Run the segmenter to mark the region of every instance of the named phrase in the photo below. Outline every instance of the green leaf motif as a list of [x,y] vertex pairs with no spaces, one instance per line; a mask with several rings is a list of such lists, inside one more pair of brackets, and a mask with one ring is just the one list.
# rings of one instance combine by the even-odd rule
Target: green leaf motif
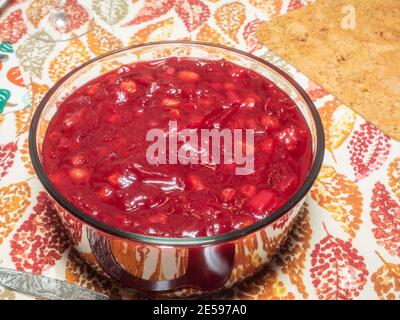
[[0,89],[0,113],[2,113],[6,104],[9,99],[11,95],[11,92],[9,90],[5,89]]
[[0,43],[0,51],[3,52],[9,53],[13,53],[13,48],[11,42],[7,41],[6,42]]
[[[26,39],[19,47],[16,52],[16,54],[19,59],[21,64],[25,71],[32,73],[37,77],[41,78],[43,66],[46,60],[54,48],[56,44],[51,41],[54,41],[50,35],[44,31],[37,31],[33,36]],[[39,39],[44,39],[47,41],[37,40]]]
[[98,16],[109,25],[114,25],[123,19],[128,13],[128,3],[124,0],[93,0],[93,9]]

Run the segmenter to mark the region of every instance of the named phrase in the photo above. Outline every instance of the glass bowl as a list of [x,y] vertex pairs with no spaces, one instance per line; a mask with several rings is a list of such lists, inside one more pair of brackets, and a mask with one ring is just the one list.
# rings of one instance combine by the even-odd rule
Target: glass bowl
[[[215,44],[185,41],[166,41],[138,45],[114,51],[90,60],[67,74],[53,86],[42,100],[34,114],[29,133],[29,147],[32,163],[39,179],[53,201],[61,221],[68,232],[75,247],[82,256],[95,270],[129,288],[140,291],[163,293],[172,296],[184,296],[208,293],[230,287],[257,272],[270,260],[284,242],[293,225],[307,193],[313,184],[320,170],[324,153],[324,133],[320,117],[314,105],[300,85],[284,72],[269,62],[242,51]],[[289,95],[301,111],[309,127],[312,138],[312,164],[306,180],[296,193],[280,208],[265,218],[240,230],[215,236],[196,238],[164,238],[137,234],[118,229],[104,224],[78,209],[58,192],[48,178],[42,166],[42,145],[47,128],[60,103],[76,89],[98,76],[123,65],[139,61],[165,58],[170,56],[191,57],[211,59],[225,59],[253,70],[269,79]]]

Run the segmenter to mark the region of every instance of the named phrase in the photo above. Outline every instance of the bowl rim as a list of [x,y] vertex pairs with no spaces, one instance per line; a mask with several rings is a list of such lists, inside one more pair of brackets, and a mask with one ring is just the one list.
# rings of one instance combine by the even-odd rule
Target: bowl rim
[[[29,152],[34,169],[41,183],[52,198],[67,211],[83,222],[94,228],[111,235],[120,238],[147,244],[170,246],[195,246],[216,244],[233,241],[253,233],[271,224],[276,221],[296,206],[306,195],[312,186],[318,175],[322,165],[325,149],[325,140],[322,122],[318,112],[313,102],[303,88],[290,76],[284,71],[267,61],[250,53],[235,48],[213,43],[184,40],[172,40],[168,41],[160,41],[134,45],[115,50],[91,59],[69,72],[56,82],[43,98],[36,109],[33,115],[29,131]],[[110,226],[101,222],[80,210],[62,196],[56,189],[48,178],[40,162],[36,142],[38,125],[41,114],[50,98],[62,84],[74,74],[80,70],[102,58],[133,49],[141,47],[148,47],[160,45],[168,45],[176,44],[212,47],[227,50],[254,60],[262,64],[276,72],[292,85],[297,92],[302,96],[312,116],[316,130],[317,140],[315,158],[304,183],[294,195],[281,207],[266,217],[244,228],[226,233],[211,236],[194,238],[176,238],[152,236],[130,232]]]

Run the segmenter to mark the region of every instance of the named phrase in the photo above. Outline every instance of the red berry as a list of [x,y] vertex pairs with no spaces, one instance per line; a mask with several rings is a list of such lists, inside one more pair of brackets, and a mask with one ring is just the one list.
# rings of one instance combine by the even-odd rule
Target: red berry
[[248,77],[248,74],[246,70],[239,67],[234,67],[228,71],[228,75],[229,75],[234,78],[244,78]]
[[255,186],[251,184],[244,184],[240,189],[240,191],[243,195],[247,197],[251,197],[254,196],[257,190]]
[[63,127],[64,129],[68,129],[72,128],[73,124],[74,126],[74,121],[73,116],[68,116],[70,117],[66,117],[63,121]]
[[84,155],[80,154],[75,154],[77,155],[72,156],[70,160],[70,163],[75,166],[78,166],[84,163],[85,162],[85,158]]
[[118,187],[120,186],[119,179],[119,175],[115,173],[108,176],[107,180],[110,184],[110,185],[114,187]]
[[247,205],[256,212],[260,213],[264,211],[273,200],[275,196],[273,192],[266,190],[261,190],[255,195],[249,199],[247,201]]
[[234,216],[236,217],[233,219],[234,228],[237,229],[243,228],[252,224],[256,222],[256,221],[253,217],[246,215],[242,215],[238,216]]
[[269,154],[271,154],[274,148],[274,140],[267,136],[266,136],[260,144],[261,149],[264,153]]
[[112,85],[116,83],[118,77],[116,76],[118,75],[113,74],[109,74],[111,75],[108,75],[105,79],[107,83],[107,84]]
[[68,172],[69,177],[70,177],[73,182],[80,184],[82,184],[88,181],[89,179],[90,174],[88,169],[82,168],[71,168]]
[[299,184],[299,180],[297,176],[294,174],[290,174],[290,173],[285,176],[281,177],[280,181],[274,183],[273,189],[282,194],[289,195],[294,193],[297,189]]
[[204,185],[202,181],[198,176],[194,175],[189,175],[188,178],[191,185],[193,189],[198,190],[203,190],[207,189]]
[[100,84],[94,84],[87,87],[85,92],[90,96],[94,96],[98,91],[99,93],[100,88]]
[[178,107],[180,104],[181,103],[179,99],[169,98],[164,98],[161,102],[162,105],[170,108]]
[[268,131],[270,131],[278,129],[280,125],[278,118],[275,117],[270,115],[262,115],[260,118],[260,124]]
[[224,84],[224,88],[228,90],[233,90],[238,89],[238,86],[234,83],[232,82],[228,82]]
[[175,74],[175,68],[168,66],[165,71],[166,74],[171,76]]
[[248,97],[244,99],[241,106],[247,108],[253,108],[255,107],[256,101],[253,97]]
[[136,92],[137,87],[135,82],[131,80],[124,80],[120,85],[121,88],[125,91],[129,93],[133,93]]
[[191,71],[187,70],[183,70],[178,73],[178,78],[183,81],[188,82],[192,82],[200,80],[200,76],[198,73]]
[[236,197],[236,193],[237,193],[235,189],[230,187],[225,187],[221,192],[220,197],[223,202],[232,202],[234,201]]
[[103,200],[109,199],[112,196],[113,192],[113,188],[107,185],[103,185],[97,192],[98,196]]
[[288,151],[292,151],[296,149],[300,139],[300,134],[297,128],[293,126],[291,126],[282,130],[277,134],[277,138],[279,142],[285,145]]

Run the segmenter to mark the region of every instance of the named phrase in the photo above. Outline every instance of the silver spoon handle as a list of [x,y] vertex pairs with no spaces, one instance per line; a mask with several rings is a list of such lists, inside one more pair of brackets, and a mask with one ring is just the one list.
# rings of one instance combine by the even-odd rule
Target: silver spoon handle
[[20,293],[35,297],[53,300],[106,300],[110,299],[106,295],[95,292],[67,282],[56,279],[30,273],[17,271],[12,269],[4,268],[0,268],[0,286],[13,290]]

